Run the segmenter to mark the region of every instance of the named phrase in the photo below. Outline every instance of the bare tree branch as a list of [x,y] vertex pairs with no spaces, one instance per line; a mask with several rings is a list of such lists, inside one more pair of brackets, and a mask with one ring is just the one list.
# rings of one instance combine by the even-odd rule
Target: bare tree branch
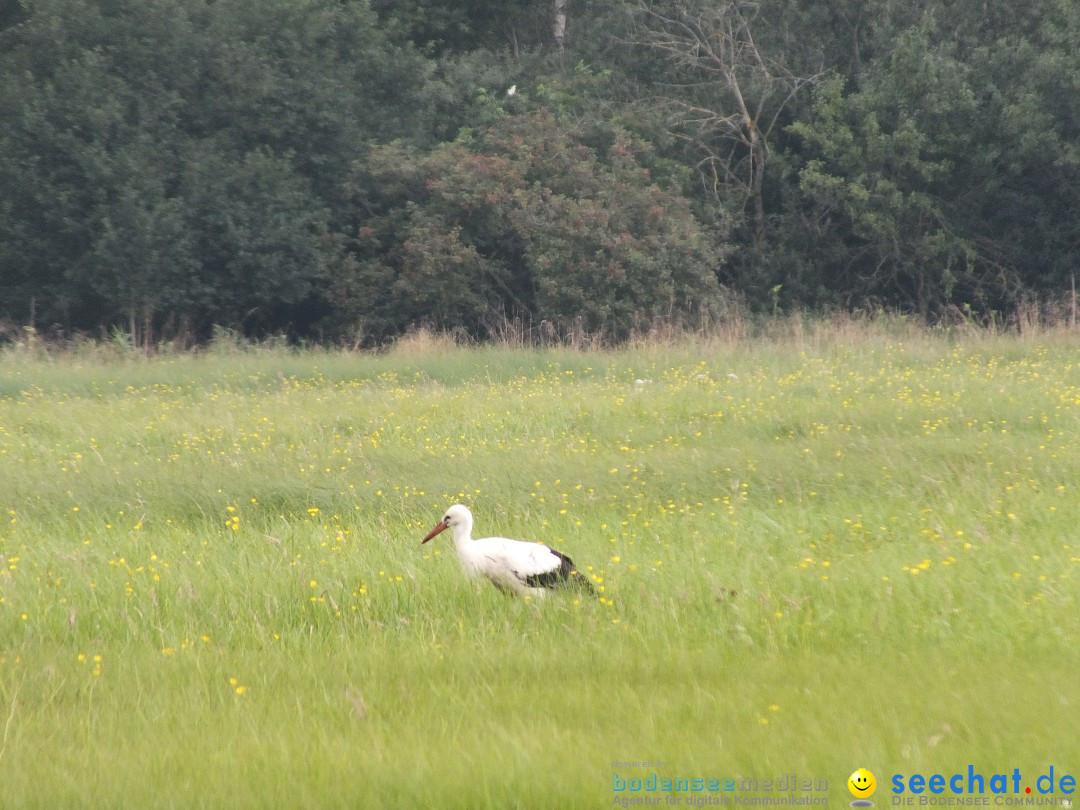
[[553,38],[556,44],[560,49],[563,48],[565,39],[567,20],[566,10],[567,0],[553,0],[553,11],[552,28]]
[[765,223],[764,190],[765,171],[770,158],[769,138],[779,118],[801,89],[818,81],[825,74],[797,77],[778,60],[770,57],[759,48],[753,32],[760,10],[752,0],[680,0],[663,4],[639,0],[636,10],[643,24],[639,44],[665,54],[679,71],[693,78],[682,97],[666,98],[672,133],[700,155],[697,166],[706,187],[719,202],[722,192],[734,190],[745,212],[749,211],[756,241],[761,241]]

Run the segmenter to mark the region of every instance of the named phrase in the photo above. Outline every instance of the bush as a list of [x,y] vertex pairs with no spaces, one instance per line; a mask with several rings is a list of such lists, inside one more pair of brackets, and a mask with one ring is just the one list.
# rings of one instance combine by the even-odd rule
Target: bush
[[384,340],[418,323],[442,330],[462,329],[474,337],[487,337],[493,324],[508,316],[548,322],[558,329],[583,328],[619,339],[656,318],[696,323],[717,313],[722,293],[715,273],[724,248],[694,217],[689,201],[675,190],[658,185],[643,164],[649,146],[616,129],[604,137],[582,132],[544,110],[505,118],[477,137],[465,137],[422,155],[399,144],[375,148],[351,176],[347,192],[356,212],[353,231],[344,238],[348,252],[334,279],[333,303],[355,323],[362,322],[373,339]]

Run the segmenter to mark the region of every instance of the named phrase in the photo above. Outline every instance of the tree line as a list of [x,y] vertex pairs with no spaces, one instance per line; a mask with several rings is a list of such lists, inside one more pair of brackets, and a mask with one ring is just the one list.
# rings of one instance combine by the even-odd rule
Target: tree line
[[618,339],[659,321],[695,327],[722,319],[735,306],[756,311],[893,308],[932,320],[951,315],[1005,317],[1024,301],[1063,299],[1075,286],[1080,176],[1080,6],[1068,0],[1034,0],[1021,10],[1006,0],[488,0],[248,0],[0,0],[0,320],[61,335],[123,332],[142,345],[165,339],[202,340],[218,325],[251,334],[380,343],[420,324],[485,338],[512,321],[559,334],[574,327]]

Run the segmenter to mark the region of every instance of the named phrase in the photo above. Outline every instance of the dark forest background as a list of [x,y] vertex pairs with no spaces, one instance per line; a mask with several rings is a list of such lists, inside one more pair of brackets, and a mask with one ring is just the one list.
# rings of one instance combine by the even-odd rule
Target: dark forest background
[[1027,301],[1074,301],[1080,206],[1080,5],[1070,0],[799,0],[646,2],[641,0],[0,0],[0,320],[57,336],[122,332],[141,346],[168,339],[197,343],[221,325],[242,334],[378,344],[420,325],[484,339],[512,325],[557,336],[575,328],[618,339],[659,322],[698,329],[738,311],[898,311],[925,318],[1006,319]]

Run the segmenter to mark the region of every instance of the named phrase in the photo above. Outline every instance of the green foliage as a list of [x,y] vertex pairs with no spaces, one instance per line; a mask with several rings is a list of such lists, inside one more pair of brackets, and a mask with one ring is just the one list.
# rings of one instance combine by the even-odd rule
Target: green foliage
[[609,133],[613,140],[602,153],[584,144],[585,137],[549,112],[543,111],[504,118],[480,136],[452,142],[422,155],[397,145],[375,149],[350,181],[357,209],[379,214],[362,220],[348,246],[351,256],[336,277],[336,303],[353,302],[354,314],[378,340],[417,323],[482,335],[495,319],[509,315],[549,321],[558,331],[578,322],[591,332],[604,332],[619,338],[659,317],[698,323],[717,308],[720,291],[714,276],[720,253],[713,236],[704,233],[683,197],[656,184],[637,156],[648,148],[618,129]]
[[700,2],[696,0],[567,2],[565,42],[553,42],[554,2],[535,0],[360,2],[265,0],[236,4],[194,0],[11,0],[0,5],[0,319],[54,336],[122,330],[141,347],[165,338],[208,339],[215,323],[251,336],[284,332],[298,339],[363,332],[380,340],[423,322],[483,335],[505,316],[622,336],[657,316],[694,325],[707,319],[722,286],[752,308],[889,307],[937,318],[964,312],[995,321],[1033,298],[1060,298],[1074,288],[1080,178],[1080,9],[1066,0],[1037,0],[1019,14],[1008,0]]
[[[960,188],[959,177],[966,167],[962,157],[974,147],[971,128],[977,102],[966,80],[964,67],[947,53],[948,47],[932,48],[925,34],[912,32],[902,37],[893,52],[887,70],[868,78],[858,93],[843,94],[841,79],[831,81],[818,92],[813,119],[792,125],[792,130],[805,138],[815,156],[799,171],[800,189],[814,208],[813,217],[847,230],[848,248],[823,270],[833,289],[859,302],[912,300],[924,315],[933,307],[949,301],[961,278],[974,284],[976,249],[954,226],[948,200]],[[851,255],[852,244],[860,245],[857,258]]]
[[1,59],[0,84],[6,107],[0,138],[6,159],[0,171],[5,191],[0,226],[0,259],[6,267],[1,311],[10,317],[78,328],[129,326],[136,340],[147,341],[169,325],[206,336],[212,323],[237,324],[250,332],[284,329],[302,317],[314,318],[328,252],[327,232],[345,168],[367,140],[403,134],[414,120],[404,105],[419,68],[404,48],[389,46],[374,28],[375,17],[361,4],[276,0],[240,5],[173,1],[105,4],[78,0],[49,0],[33,6],[26,24],[7,34],[13,47]]
[[474,51],[507,52],[517,56],[523,51],[552,41],[546,5],[529,0],[470,0],[449,4],[435,0],[372,0],[371,6],[379,13],[382,25],[398,40],[416,44],[428,52],[439,56]]
[[971,60],[979,82],[980,95],[986,114],[978,130],[979,143],[972,160],[982,181],[981,195],[968,197],[966,213],[977,229],[979,240],[1005,266],[1016,271],[1019,283],[1029,295],[1059,294],[1075,282],[1075,264],[1070,256],[1080,236],[1080,223],[1070,213],[1080,205],[1080,55],[1080,10],[1073,3],[1045,0],[1031,13],[1017,16],[1014,27],[988,32],[990,41],[975,48]]
[[964,27],[955,19],[946,27],[929,13],[918,25],[901,30],[887,54],[861,70],[855,88],[840,77],[819,87],[811,114],[789,127],[799,138],[800,166],[789,175],[799,183],[791,210],[803,224],[796,236],[826,299],[852,305],[910,306],[924,315],[940,315],[945,308],[1009,309],[1026,290],[1062,294],[1069,285],[1058,247],[1075,232],[1073,223],[1053,215],[1077,203],[1072,143],[1077,137],[1070,93],[1060,83],[1080,74],[1080,63],[1061,32],[1080,30],[1076,13],[1057,3],[1043,3],[1010,30],[1002,18],[983,34],[1000,38],[993,42],[973,42],[972,28],[959,38],[952,29]]

